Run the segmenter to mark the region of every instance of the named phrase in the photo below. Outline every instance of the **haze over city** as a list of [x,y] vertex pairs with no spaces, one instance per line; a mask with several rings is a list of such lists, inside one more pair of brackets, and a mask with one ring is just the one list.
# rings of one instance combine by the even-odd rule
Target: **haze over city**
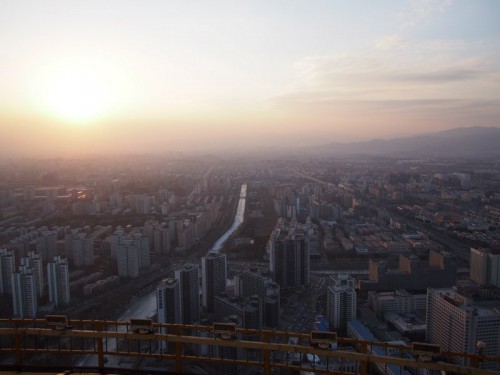
[[39,156],[44,157],[179,151],[253,150],[257,147],[298,147],[329,143],[393,138],[471,126],[498,127],[500,115],[500,27],[497,21],[500,5],[497,1],[426,1],[359,2],[331,1],[254,1],[250,2],[156,1],[51,1],[47,2],[5,1],[0,5],[0,135],[3,156]]

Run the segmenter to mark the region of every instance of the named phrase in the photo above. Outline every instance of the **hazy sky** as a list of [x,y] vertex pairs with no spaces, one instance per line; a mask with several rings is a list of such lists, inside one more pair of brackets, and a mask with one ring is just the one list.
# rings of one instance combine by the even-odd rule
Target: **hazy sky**
[[0,5],[0,138],[2,153],[53,155],[179,150],[184,147],[207,149],[219,146],[248,147],[255,145],[297,145],[397,136],[467,126],[500,126],[500,0],[462,0],[326,1],[304,0],[222,1],[86,0],[37,1],[1,0]]

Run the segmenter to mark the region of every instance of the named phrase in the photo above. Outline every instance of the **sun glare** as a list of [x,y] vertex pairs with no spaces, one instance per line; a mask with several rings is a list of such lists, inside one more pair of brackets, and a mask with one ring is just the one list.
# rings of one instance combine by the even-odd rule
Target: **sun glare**
[[54,115],[62,120],[74,123],[85,123],[95,120],[104,113],[107,105],[107,97],[103,83],[97,77],[87,73],[72,73],[56,77],[55,82],[49,82],[50,87],[47,94],[47,109]]

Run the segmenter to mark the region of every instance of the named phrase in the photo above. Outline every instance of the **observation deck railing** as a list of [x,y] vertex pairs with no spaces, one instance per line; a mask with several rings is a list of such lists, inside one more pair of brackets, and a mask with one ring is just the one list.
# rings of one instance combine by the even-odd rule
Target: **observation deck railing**
[[[125,322],[102,320],[70,320],[63,316],[49,316],[45,319],[0,319],[0,369],[39,371],[71,369],[102,372],[126,373],[127,369],[111,364],[121,358],[150,359],[152,363],[161,363],[158,367],[158,373],[167,373],[165,362],[174,373],[189,373],[189,364],[195,363],[218,364],[222,366],[247,366],[262,370],[264,374],[271,374],[280,369],[311,371],[332,374],[365,374],[379,372],[389,374],[403,374],[404,370],[423,369],[458,374],[500,374],[500,358],[476,354],[441,351],[439,347],[423,344],[414,346],[398,345],[381,342],[373,342],[337,337],[330,344],[327,337],[318,342],[311,334],[278,331],[243,329],[236,329],[223,335],[212,326],[202,326],[153,323],[144,319]],[[146,371],[139,366],[127,371],[135,373],[155,373],[154,366],[150,365]],[[96,365],[86,365],[90,361]]]

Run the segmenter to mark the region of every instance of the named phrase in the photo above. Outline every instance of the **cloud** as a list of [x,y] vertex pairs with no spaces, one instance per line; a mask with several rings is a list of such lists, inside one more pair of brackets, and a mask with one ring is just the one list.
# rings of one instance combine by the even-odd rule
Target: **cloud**
[[[388,38],[380,39],[374,47],[362,54],[347,54],[332,56],[311,56],[303,58],[294,64],[295,80],[280,92],[266,101],[272,108],[286,114],[288,123],[300,127],[307,123],[311,130],[338,129],[355,137],[361,135],[390,134],[395,130],[411,133],[417,128],[421,130],[433,130],[461,126],[480,125],[489,126],[497,124],[500,117],[500,93],[497,88],[500,81],[500,62],[480,55],[465,55],[462,41],[432,40],[418,42],[395,35]],[[437,49],[440,44],[447,47],[441,51]]]
[[397,15],[403,26],[415,26],[421,23],[436,13],[441,13],[445,11],[448,7],[452,5],[452,0],[411,0],[409,5],[406,9],[398,13]]
[[[484,97],[488,89],[492,94],[494,82],[498,82],[499,62],[480,56],[463,56],[462,43],[453,41],[432,40],[418,43],[398,36],[394,36],[381,40],[373,49],[363,54],[355,55],[319,56],[310,56],[297,61],[294,66],[296,78],[290,85],[275,97],[286,97],[304,102],[322,102],[336,100],[382,100],[402,99],[413,100],[428,99],[474,97]],[[449,50],[438,53],[433,49],[442,44],[449,46]],[[500,100],[500,92],[492,95]]]
[[401,36],[396,34],[381,39],[377,41],[375,45],[375,49],[380,50],[388,50],[396,48],[404,45],[406,41],[404,40],[406,39]]

